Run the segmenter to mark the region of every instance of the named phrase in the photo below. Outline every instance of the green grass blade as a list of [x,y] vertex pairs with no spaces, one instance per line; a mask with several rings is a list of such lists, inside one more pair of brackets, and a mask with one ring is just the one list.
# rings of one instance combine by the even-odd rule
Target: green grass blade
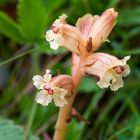
[[4,61],[0,63],[0,66],[4,65],[13,61],[21,57],[23,57],[23,56],[28,54],[35,50],[36,49],[31,49],[27,51],[17,55],[11,58]]

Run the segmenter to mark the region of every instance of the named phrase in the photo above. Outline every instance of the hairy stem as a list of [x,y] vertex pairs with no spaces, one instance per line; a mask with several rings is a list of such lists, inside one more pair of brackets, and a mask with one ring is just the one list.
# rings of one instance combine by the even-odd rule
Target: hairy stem
[[60,108],[60,109],[57,121],[55,128],[54,138],[52,139],[57,140],[65,140],[65,136],[68,124],[69,124],[70,116],[71,111],[73,102],[76,94],[76,90],[68,100],[68,105],[64,107]]
[[[80,64],[83,62],[79,61],[79,66],[77,67],[76,65],[76,69],[74,68],[73,68],[72,75],[73,82],[75,86],[72,90],[70,94],[72,95],[67,99],[68,103],[69,104],[64,107],[60,108],[60,109],[57,121],[55,128],[55,132],[54,135],[53,140],[65,140],[65,137],[68,125],[70,120],[71,114],[72,105],[74,101],[77,91],[77,88],[79,83],[82,76],[81,72],[80,71]],[[72,66],[74,67],[74,65]]]

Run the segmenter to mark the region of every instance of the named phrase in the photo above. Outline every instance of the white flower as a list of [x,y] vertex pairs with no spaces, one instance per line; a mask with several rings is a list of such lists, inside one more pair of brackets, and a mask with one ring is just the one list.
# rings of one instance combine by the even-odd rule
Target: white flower
[[52,103],[52,99],[53,99],[56,106],[62,107],[67,104],[67,101],[65,99],[65,95],[67,94],[67,90],[62,88],[60,88],[54,85],[52,81],[51,83],[52,77],[50,73],[50,70],[46,70],[46,74],[42,77],[39,75],[34,76],[33,79],[33,83],[36,88],[40,90],[37,94],[36,97],[36,99],[37,103],[42,104],[40,105],[47,106],[51,101]]
[[84,67],[85,68],[85,72],[98,76],[100,79],[97,83],[100,88],[106,88],[110,86],[111,90],[114,91],[118,90],[118,88],[123,87],[124,82],[123,81],[122,77],[126,77],[130,72],[130,68],[129,67],[126,63],[130,58],[130,56],[125,56],[123,60],[119,60],[119,59],[111,55],[103,53],[95,53],[92,55],[88,57]]

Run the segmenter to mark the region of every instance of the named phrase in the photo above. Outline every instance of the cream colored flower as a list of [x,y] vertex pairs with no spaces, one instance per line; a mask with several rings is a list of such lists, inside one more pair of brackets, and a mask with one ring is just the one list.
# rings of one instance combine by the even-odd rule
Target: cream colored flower
[[123,81],[122,77],[126,77],[130,72],[130,68],[129,67],[126,63],[130,58],[130,56],[123,57],[125,58],[121,60],[111,55],[103,53],[95,53],[87,58],[86,63],[84,65],[84,72],[98,76],[100,79],[97,83],[100,88],[106,88],[110,86],[111,90],[115,91],[119,89],[117,88],[123,87],[124,82]]
[[108,36],[113,28],[116,22],[117,14],[118,16],[117,12],[115,12],[113,8],[107,10],[100,16],[92,16],[91,14],[87,14],[81,18],[79,18],[76,24],[76,27],[70,25],[65,21],[67,17],[65,14],[63,14],[54,22],[52,26],[52,30],[47,31],[46,34],[46,39],[49,43],[50,41],[50,47],[54,49],[56,49],[60,46],[64,46],[65,47],[69,50],[81,56],[87,56],[97,49],[98,49],[101,44],[101,43],[106,41]]
[[37,94],[36,97],[36,99],[37,103],[42,104],[40,105],[47,106],[51,101],[52,103],[52,99],[53,99],[56,106],[62,107],[67,104],[67,101],[65,99],[65,95],[67,94],[67,90],[62,88],[56,87],[51,80],[52,80],[52,77],[50,73],[50,70],[46,70],[46,74],[42,77],[39,75],[34,76],[33,79],[33,83],[36,88],[40,90]]

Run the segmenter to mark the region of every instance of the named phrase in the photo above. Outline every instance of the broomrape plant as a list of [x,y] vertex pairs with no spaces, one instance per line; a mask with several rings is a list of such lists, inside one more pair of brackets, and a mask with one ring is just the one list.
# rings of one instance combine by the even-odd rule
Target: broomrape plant
[[63,14],[57,19],[53,22],[51,30],[46,31],[46,40],[50,43],[50,47],[55,50],[60,47],[64,47],[68,49],[68,50],[72,52],[72,76],[64,75],[60,75],[52,77],[50,73],[50,70],[46,70],[46,74],[42,77],[38,75],[33,77],[33,82],[36,88],[40,90],[36,96],[36,101],[44,106],[48,105],[53,99],[55,103],[55,105],[61,107],[56,126],[56,130],[54,135],[54,139],[61,140],[65,138],[66,129],[68,124],[68,120],[70,116],[71,108],[76,94],[76,90],[82,76],[89,74],[94,75],[99,77],[97,84],[100,88],[105,88],[110,87],[111,90],[114,91],[118,90],[121,86],[122,88],[124,83],[122,78],[125,77],[130,73],[130,69],[126,62],[130,59],[130,56],[127,56],[120,60],[114,56],[109,54],[95,51],[100,47],[103,42],[108,41],[108,36],[112,30],[116,23],[116,19],[119,14],[112,8],[108,9],[100,16],[97,15],[93,16],[91,14],[87,14],[77,20],[76,26],[69,25],[66,21],[67,15]]

